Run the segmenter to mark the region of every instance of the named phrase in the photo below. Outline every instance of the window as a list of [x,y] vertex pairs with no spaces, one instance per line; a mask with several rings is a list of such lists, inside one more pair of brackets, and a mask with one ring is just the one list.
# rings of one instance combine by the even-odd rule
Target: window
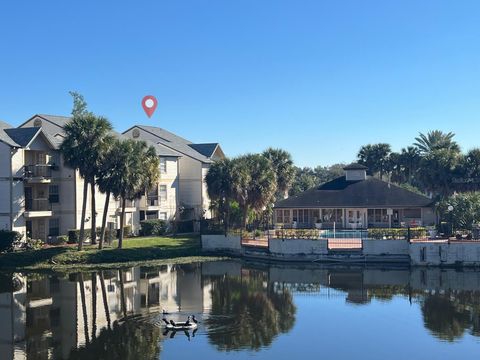
[[276,222],[279,223],[284,223],[283,218],[283,210],[276,210]]
[[368,209],[368,222],[371,223],[388,223],[389,221],[388,212],[387,214],[387,209]]
[[59,201],[59,186],[57,185],[50,185],[49,188],[49,202],[52,203],[58,203]]
[[146,219],[149,220],[154,220],[158,219],[158,212],[156,211],[147,211],[146,214]]
[[162,174],[166,174],[167,172],[167,162],[165,158],[160,158],[160,173]]
[[59,218],[49,219],[49,236],[59,236]]
[[335,222],[340,224],[343,223],[343,213],[342,209],[323,209],[322,214],[323,222],[327,222],[331,223]]
[[167,186],[165,185],[160,185],[160,201],[162,202],[166,202],[167,200]]
[[290,223],[290,210],[284,210],[283,213],[283,222],[286,223]]
[[165,212],[160,212],[160,214],[159,219],[162,220],[167,220],[167,213]]

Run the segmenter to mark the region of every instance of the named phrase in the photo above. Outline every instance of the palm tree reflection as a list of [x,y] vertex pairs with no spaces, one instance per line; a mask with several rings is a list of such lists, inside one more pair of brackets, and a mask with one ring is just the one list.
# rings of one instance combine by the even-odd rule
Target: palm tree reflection
[[251,349],[256,350],[269,345],[278,334],[287,332],[294,326],[296,309],[291,294],[288,290],[274,291],[273,286],[266,281],[264,273],[256,272],[247,277],[224,277],[212,279],[212,309],[211,316],[205,321],[208,329],[208,336],[211,343],[215,345],[218,349],[227,351],[241,349]]

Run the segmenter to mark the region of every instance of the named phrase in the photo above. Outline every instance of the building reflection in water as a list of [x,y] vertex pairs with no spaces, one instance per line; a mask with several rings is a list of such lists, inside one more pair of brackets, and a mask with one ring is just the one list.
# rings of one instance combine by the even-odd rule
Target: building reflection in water
[[296,308],[293,300],[298,296],[318,296],[361,306],[369,305],[373,301],[388,301],[398,295],[420,307],[424,326],[430,334],[441,340],[450,341],[462,338],[465,333],[480,336],[480,272],[471,270],[459,271],[452,269],[386,269],[337,267],[255,266],[233,261],[158,267],[149,269],[135,268],[65,275],[21,274],[0,274],[0,359],[114,359],[119,358],[146,359],[159,357],[163,336],[160,327],[152,321],[164,308],[172,313],[203,314],[205,331],[210,344],[220,351],[247,349],[254,350],[271,345],[278,334],[290,332],[295,323]]

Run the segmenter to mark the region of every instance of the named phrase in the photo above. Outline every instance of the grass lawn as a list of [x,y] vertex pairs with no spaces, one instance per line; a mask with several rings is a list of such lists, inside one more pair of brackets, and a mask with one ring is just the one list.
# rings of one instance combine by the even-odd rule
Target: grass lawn
[[97,246],[85,246],[83,251],[78,251],[76,246],[66,246],[50,247],[39,250],[10,253],[0,255],[0,269],[16,270],[21,269],[31,270],[38,269],[47,269],[76,270],[80,268],[102,268],[124,266],[148,265],[152,265],[168,262],[187,262],[209,260],[214,258],[201,255],[200,237],[147,237],[124,239],[123,249],[116,249],[117,242],[113,243],[111,248],[106,248],[102,250],[98,250]]

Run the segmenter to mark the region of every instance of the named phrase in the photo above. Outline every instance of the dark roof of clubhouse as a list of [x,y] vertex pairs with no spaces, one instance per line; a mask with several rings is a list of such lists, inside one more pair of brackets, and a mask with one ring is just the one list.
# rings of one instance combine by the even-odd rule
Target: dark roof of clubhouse
[[310,189],[302,193],[280,201],[275,204],[276,208],[376,208],[422,207],[428,207],[432,205],[432,199],[376,178],[369,176],[364,180],[347,181],[345,176],[342,176],[315,188]]

